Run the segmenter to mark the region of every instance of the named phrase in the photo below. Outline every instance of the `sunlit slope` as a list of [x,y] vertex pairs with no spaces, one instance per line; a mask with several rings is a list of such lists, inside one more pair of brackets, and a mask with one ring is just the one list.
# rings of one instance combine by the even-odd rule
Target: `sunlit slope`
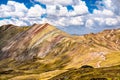
[[[30,76],[35,76],[32,78],[36,78],[36,80],[40,79],[41,80],[43,78],[43,80],[48,79],[57,75],[71,68],[79,68],[83,65],[90,65],[97,68],[104,67],[108,67],[118,65],[120,65],[120,29],[108,30],[103,31],[99,33],[95,34],[92,33],[81,36],[70,35],[66,33],[47,23],[45,24],[35,24],[28,28],[27,27],[23,28],[13,26],[16,28],[20,28],[22,30],[21,31],[14,29],[17,31],[12,33],[15,33],[9,37],[8,38],[9,33],[5,34],[5,36],[0,39],[1,40],[7,40],[7,42],[4,42],[4,46],[2,43],[0,44],[1,48],[0,53],[0,75],[1,73],[0,79],[12,79],[16,80],[16,78],[26,79],[30,77],[31,78]],[[2,35],[4,34],[4,30],[1,30]],[[7,31],[11,33],[11,29]],[[44,75],[44,77],[40,77],[42,75]]]

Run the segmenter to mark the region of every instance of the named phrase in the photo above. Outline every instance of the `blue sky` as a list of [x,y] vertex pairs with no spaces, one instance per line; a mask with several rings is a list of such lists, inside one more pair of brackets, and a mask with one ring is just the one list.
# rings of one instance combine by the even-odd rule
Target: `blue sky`
[[[29,8],[35,5],[35,4],[39,4],[40,5],[44,8],[46,8],[46,5],[39,2],[35,2],[34,0],[11,0],[14,1],[21,3],[24,3],[27,8]],[[96,5],[95,7],[95,2],[98,0],[83,0],[81,1],[85,1],[86,5],[87,5],[90,12],[92,13],[94,9],[97,9]],[[2,0],[1,2],[0,0],[0,4],[7,4],[8,0]],[[71,5],[67,5],[68,10],[72,10],[73,9]]]
[[0,3],[0,25],[11,24],[22,26],[31,25],[35,23],[41,24],[42,23],[46,23],[46,22],[56,26],[60,29],[61,29],[71,34],[85,34],[93,32],[98,32],[105,29],[109,29],[120,28],[120,9],[118,9],[120,2],[119,0],[1,0]]

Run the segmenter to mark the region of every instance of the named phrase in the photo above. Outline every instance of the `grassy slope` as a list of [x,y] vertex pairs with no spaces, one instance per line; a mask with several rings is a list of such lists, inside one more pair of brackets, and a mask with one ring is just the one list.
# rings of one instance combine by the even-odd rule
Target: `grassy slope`
[[[60,35],[64,35],[64,37],[54,46],[51,49],[47,54],[47,56],[43,58],[37,58],[37,57],[29,61],[25,62],[19,62],[9,59],[5,59],[7,60],[0,61],[0,80],[9,79],[18,80],[18,79],[22,80],[31,79],[36,80],[40,79],[46,80],[68,70],[70,68],[74,68],[72,67],[78,68],[83,65],[86,64],[91,65],[95,67],[97,67],[97,65],[98,61],[102,61],[100,64],[101,67],[117,65],[119,65],[120,61],[120,50],[119,52],[120,47],[118,43],[114,43],[120,38],[120,32],[119,30],[114,33],[106,32],[107,31],[97,34],[90,34],[83,36],[70,36],[58,30],[55,30],[54,29],[54,27],[48,27],[50,28],[45,29],[37,34],[31,39],[31,43],[29,44],[29,48],[30,47],[34,46],[34,47],[36,51],[36,47],[40,48],[43,47],[43,51],[49,44],[53,44],[55,42],[52,42],[56,36]],[[2,39],[5,41],[12,37],[13,36],[17,34],[15,33],[21,33],[19,32],[24,31],[24,28],[18,29],[19,28],[15,29],[11,29],[1,33],[0,35],[4,35],[5,36],[0,39],[2,41]],[[107,53],[105,56],[106,60],[101,59],[101,55],[100,57],[98,54],[103,51]],[[93,69],[96,70],[90,73],[98,72],[96,71],[99,69]],[[75,73],[72,69],[71,72],[73,71],[73,74],[76,75],[76,71]],[[114,70],[116,74],[116,70],[112,68],[114,73]],[[83,73],[88,74],[84,71],[83,69]],[[50,31],[50,32],[52,33],[46,34]],[[3,46],[3,44],[0,44],[0,46]],[[6,43],[7,42],[0,42],[2,43]],[[73,79],[76,78],[72,76],[72,77]],[[118,67],[120,66],[116,67],[114,68],[120,68]],[[77,69],[78,71],[82,69]],[[36,46],[33,45],[37,44],[37,46]],[[103,70],[101,69],[100,69],[101,71]],[[26,27],[25,30],[27,29]],[[51,32],[52,29],[53,31]],[[13,32],[14,34],[11,33]],[[41,38],[40,40],[38,39]],[[115,58],[112,57],[114,56]]]
[[99,78],[107,78],[105,80],[120,80],[120,65],[118,66],[111,67],[99,68],[92,68],[94,69],[90,68],[84,68],[74,69],[70,69],[70,70],[56,76],[48,80],[91,80],[92,78],[96,78],[92,80],[103,80],[105,79],[96,79]]
[[[55,64],[45,65],[47,66],[40,65],[40,64],[36,62],[36,63],[30,61],[30,64],[26,63],[27,64],[22,64],[21,68],[20,66],[17,65],[21,65],[20,64],[16,65],[16,67],[15,66],[14,70],[10,69],[2,72],[0,72],[0,80],[9,80],[7,79],[14,80],[30,80],[28,79],[33,80],[49,80],[47,79],[54,80],[90,80],[92,78],[107,78],[109,80],[119,80],[120,78],[120,65],[118,66],[109,67],[99,68],[78,68],[80,69],[74,68],[68,69],[64,70],[66,69],[53,68],[53,69],[51,68],[51,70],[47,70],[50,69],[49,67],[53,67],[50,65],[54,65]],[[17,66],[18,69],[16,69]],[[10,66],[9,64],[8,66]],[[6,69],[8,69],[7,67]],[[45,70],[47,71],[44,71]]]

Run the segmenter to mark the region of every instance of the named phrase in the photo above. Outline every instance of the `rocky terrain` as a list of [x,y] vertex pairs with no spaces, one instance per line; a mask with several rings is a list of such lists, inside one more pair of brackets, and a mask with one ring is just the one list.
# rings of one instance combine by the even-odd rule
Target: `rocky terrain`
[[[103,72],[106,73],[104,77],[110,78],[107,74],[109,71],[104,70],[107,69],[113,71],[112,76],[118,78],[116,79],[120,79],[120,72],[118,72],[116,76],[116,71],[120,71],[120,29],[106,30],[103,31],[96,34],[92,33],[81,36],[71,35],[66,33],[47,23],[45,24],[35,24],[31,26],[25,27],[24,26],[20,27],[12,25],[4,25],[0,27],[0,80],[47,80],[49,79],[58,80],[55,76],[65,74],[70,71],[75,74],[68,76],[71,76],[71,78],[62,79],[58,76],[60,80],[82,80],[82,78],[74,78],[77,70],[81,70],[81,66],[85,65],[89,65],[95,68],[95,69],[90,70],[90,74],[91,74],[95,73],[98,69],[99,73],[95,75],[101,75]],[[90,78],[83,78],[83,80],[88,79]],[[103,67],[110,67],[104,69]],[[88,74],[85,72],[83,72],[83,74]],[[82,75],[81,74],[80,72],[78,76]],[[92,77],[96,77],[98,76],[94,76]]]

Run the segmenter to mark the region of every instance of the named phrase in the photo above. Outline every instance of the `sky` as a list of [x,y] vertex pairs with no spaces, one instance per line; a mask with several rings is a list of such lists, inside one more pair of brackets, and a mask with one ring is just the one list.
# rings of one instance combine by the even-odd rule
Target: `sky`
[[120,0],[0,0],[0,25],[13,24],[19,26],[27,26],[32,25],[35,23],[40,24],[44,23],[48,23],[55,26],[60,29],[68,33],[73,34],[81,35],[83,34],[94,33],[107,29],[113,29],[120,28]]

